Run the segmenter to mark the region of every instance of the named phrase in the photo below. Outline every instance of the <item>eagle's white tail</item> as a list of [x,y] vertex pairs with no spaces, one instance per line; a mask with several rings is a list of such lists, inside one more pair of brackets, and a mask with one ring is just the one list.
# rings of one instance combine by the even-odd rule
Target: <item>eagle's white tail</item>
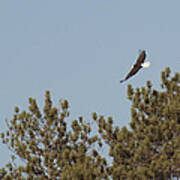
[[151,64],[151,62],[146,62],[140,65],[144,68],[148,68]]

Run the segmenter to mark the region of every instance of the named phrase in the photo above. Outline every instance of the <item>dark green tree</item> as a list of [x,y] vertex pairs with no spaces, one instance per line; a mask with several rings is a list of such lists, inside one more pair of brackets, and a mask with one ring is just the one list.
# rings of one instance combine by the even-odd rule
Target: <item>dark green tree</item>
[[148,80],[146,87],[133,89],[131,85],[128,86],[128,99],[132,101],[132,107],[131,109],[132,119],[130,123],[130,130],[125,127],[121,128],[117,127],[113,129],[110,122],[109,123],[104,120],[99,120],[99,130],[103,138],[110,148],[109,155],[113,158],[112,171],[112,175],[113,179],[135,179],[139,180],[144,179],[153,179],[160,180],[171,179],[174,177],[180,177],[180,85],[180,76],[177,72],[174,77],[170,78],[170,69],[166,68],[165,72],[162,72],[162,82],[161,86],[163,89],[161,92],[152,88],[151,82]]
[[[50,95],[48,91],[46,92],[44,108],[42,114],[39,109],[35,99],[29,98],[29,111],[20,111],[18,107],[15,108],[15,114],[11,121],[7,121],[8,131],[1,133],[2,142],[8,145],[9,149],[13,152],[12,160],[0,172],[1,178],[6,179],[55,179],[89,180],[93,179],[136,180],[146,180],[150,179],[157,180],[167,180],[180,177],[180,75],[176,72],[173,78],[170,77],[170,69],[166,68],[161,77],[162,81],[160,90],[153,89],[150,81],[147,81],[146,87],[133,89],[131,85],[128,85],[128,98],[132,103],[131,113],[132,117],[128,127],[119,127],[113,125],[113,120],[111,117],[105,118],[94,113],[92,114],[93,121],[89,124],[81,117],[77,120],[70,121],[69,116],[69,104],[67,100],[61,101],[61,105],[60,109],[52,106]],[[109,153],[104,159],[102,152],[104,148],[109,148]],[[15,161],[16,156],[23,160],[22,165],[17,165]],[[98,132],[92,132],[92,125],[94,121]],[[108,162],[111,157],[112,163]]]
[[[45,103],[43,113],[40,112],[35,99],[29,98],[29,112],[25,111],[20,112],[19,108],[15,106],[15,113],[13,119],[7,123],[9,131],[1,134],[2,142],[8,145],[9,148],[14,154],[11,162],[7,164],[6,168],[1,169],[1,178],[6,179],[16,179],[20,180],[27,179],[31,180],[36,179],[40,180],[51,179],[55,180],[58,179],[66,180],[72,179],[76,180],[87,179],[102,179],[108,177],[107,164],[105,159],[100,156],[94,147],[97,146],[101,146],[101,141],[95,134],[94,136],[90,135],[91,131],[91,128],[89,124],[84,122],[83,118],[81,117],[77,120],[73,120],[68,128],[69,105],[67,100],[61,101],[61,109],[52,106],[52,104],[49,91],[47,91],[45,97]],[[23,161],[23,165],[17,166],[14,162],[15,157],[19,157]]]

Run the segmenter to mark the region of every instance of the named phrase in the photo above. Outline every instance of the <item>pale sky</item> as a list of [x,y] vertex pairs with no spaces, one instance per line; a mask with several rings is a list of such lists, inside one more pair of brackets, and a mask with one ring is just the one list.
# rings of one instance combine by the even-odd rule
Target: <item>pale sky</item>
[[[71,118],[75,119],[82,114],[87,120],[91,120],[91,115],[94,111],[101,115],[113,117],[115,124],[121,127],[128,124],[131,120],[130,115],[131,102],[127,98],[127,85],[131,83],[133,87],[140,87],[144,86],[147,80],[152,81],[154,88],[160,88],[160,72],[169,66],[173,72],[179,71],[180,67],[180,1],[154,0],[149,1],[139,0],[134,1],[126,0],[127,1],[117,0],[112,1],[106,0],[50,0],[33,0],[29,1],[19,0],[14,1],[0,1],[0,60],[1,64],[0,69],[0,80],[1,84],[0,95],[0,132],[6,128],[5,119],[11,120],[14,110],[14,106],[19,106],[21,110],[27,110],[28,104],[28,96],[36,99],[42,109],[45,91],[50,90],[55,105],[57,105],[59,99],[64,98],[68,100],[70,104]],[[147,49],[147,60],[152,63],[150,68],[141,70],[138,74],[121,85],[119,81],[124,78],[137,58],[140,49]],[[9,155],[6,146],[0,145],[1,150],[0,167],[9,161]]]

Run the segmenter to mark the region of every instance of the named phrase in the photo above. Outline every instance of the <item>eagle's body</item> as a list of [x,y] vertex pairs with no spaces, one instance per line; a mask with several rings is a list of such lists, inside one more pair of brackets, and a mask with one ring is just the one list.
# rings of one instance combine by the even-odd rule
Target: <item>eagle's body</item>
[[146,57],[146,53],[144,49],[140,54],[135,64],[132,68],[132,69],[127,75],[124,80],[121,80],[120,83],[124,82],[125,81],[130,78],[130,77],[134,75],[143,67],[149,67],[150,63],[151,62],[144,63]]

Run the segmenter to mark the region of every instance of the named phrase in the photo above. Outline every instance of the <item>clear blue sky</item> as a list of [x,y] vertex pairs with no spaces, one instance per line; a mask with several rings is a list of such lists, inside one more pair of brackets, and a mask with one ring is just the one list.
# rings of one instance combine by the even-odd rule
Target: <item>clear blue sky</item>
[[[113,1],[105,0],[57,0],[51,1],[44,0],[34,1],[15,0],[17,1],[0,1],[0,80],[1,84],[0,93],[0,131],[5,130],[5,118],[11,119],[14,110],[14,106],[18,106],[22,109],[27,109],[28,105],[28,97],[35,97],[42,108],[46,89],[51,91],[53,101],[57,106],[59,98],[64,98],[68,99],[71,105],[71,116],[73,120],[82,114],[87,120],[91,120],[91,113],[95,111],[99,114],[113,117],[115,124],[120,126],[127,125],[130,121],[130,109],[131,103],[126,99],[127,95],[127,84],[132,84],[134,88],[144,86],[147,80],[151,80],[155,88],[159,88],[160,78],[160,72],[168,66],[175,72],[180,70],[180,13],[179,9],[180,5],[180,1],[155,0],[149,1],[139,0],[135,1],[129,0],[124,1],[118,0]],[[146,49],[148,53],[147,59],[152,62],[151,67],[140,72],[134,77],[124,84],[120,84],[119,80],[125,77],[131,66],[135,62],[139,49]],[[0,145],[1,150],[0,167],[9,161],[9,155],[7,149],[4,145]]]

